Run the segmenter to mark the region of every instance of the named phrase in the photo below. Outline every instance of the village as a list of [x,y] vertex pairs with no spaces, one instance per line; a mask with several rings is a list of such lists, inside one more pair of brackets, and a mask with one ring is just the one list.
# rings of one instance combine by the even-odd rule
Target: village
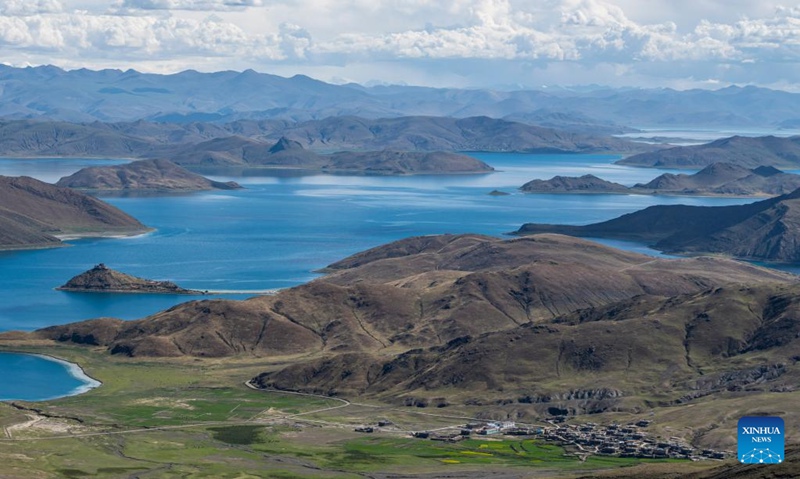
[[[412,432],[411,436],[418,439],[455,443],[473,436],[522,436],[538,439],[564,447],[569,451],[582,458],[592,455],[600,455],[630,458],[655,459],[681,459],[693,461],[715,459],[721,460],[732,456],[731,452],[706,449],[697,449],[680,438],[674,437],[667,439],[654,436],[644,430],[652,424],[648,419],[624,425],[601,425],[591,422],[579,424],[559,424],[560,417],[540,426],[518,424],[512,421],[492,422],[471,422],[458,427],[434,431],[422,431]],[[389,420],[378,421],[377,426],[364,426],[355,428],[355,432],[372,433],[393,426]]]

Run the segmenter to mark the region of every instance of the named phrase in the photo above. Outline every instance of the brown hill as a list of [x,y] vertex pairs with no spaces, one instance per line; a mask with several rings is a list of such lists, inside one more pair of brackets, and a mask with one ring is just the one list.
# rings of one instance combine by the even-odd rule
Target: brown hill
[[113,270],[101,263],[86,271],[72,278],[67,283],[55,289],[64,291],[85,292],[145,293],[182,294],[202,294],[201,291],[188,290],[180,287],[174,283],[167,281],[157,281],[140,278]]
[[217,189],[227,190],[241,188],[236,182],[217,182],[191,172],[167,160],[156,159],[154,160],[141,160],[122,165],[118,165],[84,168],[69,176],[61,178],[56,184],[57,186],[81,189],[96,190],[140,190],[193,191]]
[[[511,329],[525,323],[545,321],[578,309],[603,305],[646,293],[667,296],[696,292],[733,281],[757,283],[792,280],[789,275],[728,260],[703,258],[679,260],[658,260],[645,256],[621,251],[573,238],[549,235],[509,240],[467,235],[411,238],[377,248],[332,265],[330,275],[308,284],[263,297],[242,301],[204,301],[187,303],[142,320],[121,323],[102,345],[113,352],[134,355],[169,355],[226,356],[235,355],[276,356],[298,352],[327,354],[399,351],[445,343],[461,336]],[[39,337],[60,340],[83,337],[92,331],[93,321],[48,328],[34,334]]]
[[618,238],[646,242],[659,250],[672,253],[718,253],[740,258],[792,263],[800,261],[800,189],[792,193],[749,204],[719,207],[701,207],[678,205],[654,206],[604,222],[583,226],[535,224],[525,224],[515,233],[521,235],[550,232],[577,236]]
[[669,425],[671,436],[680,430],[700,445],[731,450],[735,444],[736,421],[743,415],[775,410],[791,424],[800,419],[797,385],[800,380],[800,320],[800,286],[765,284],[756,287],[731,285],[669,298],[646,295],[603,306],[577,311],[552,320],[479,335],[456,338],[445,345],[407,351],[393,356],[354,352],[301,361],[257,376],[252,382],[260,387],[357,397],[367,396],[393,403],[422,407],[449,404],[480,406],[492,417],[536,417],[559,415],[607,414],[612,421],[653,410],[655,419]]
[[110,234],[135,234],[145,232],[149,229],[120,210],[102,201],[71,189],[58,187],[27,177],[0,177],[0,245],[0,249],[36,248],[59,246],[61,243],[57,236],[64,235],[88,236]]

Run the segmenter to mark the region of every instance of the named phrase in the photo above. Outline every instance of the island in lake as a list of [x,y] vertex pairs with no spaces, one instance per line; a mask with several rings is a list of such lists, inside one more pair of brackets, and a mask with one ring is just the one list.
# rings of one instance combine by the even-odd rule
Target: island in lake
[[61,237],[80,237],[142,234],[151,230],[134,218],[115,207],[81,192],[69,188],[59,187],[28,177],[10,177],[0,176],[0,250],[42,248],[62,246]]
[[170,161],[161,159],[135,161],[127,164],[92,167],[84,168],[73,174],[62,178],[56,183],[57,186],[88,190],[119,191],[128,191],[132,190],[143,191],[199,191],[217,189],[224,190],[241,189],[240,185],[235,182],[222,182],[214,181],[192,172]]
[[640,183],[630,187],[618,183],[610,182],[589,174],[579,177],[556,176],[548,180],[535,179],[523,185],[520,190],[527,193],[612,194],[672,195],[689,196],[773,196],[787,194],[800,188],[800,175],[787,173],[770,166],[761,166],[751,169],[738,166],[734,164],[722,162],[712,164],[691,175],[665,173],[647,183]]
[[158,281],[145,279],[126,274],[109,268],[105,264],[100,263],[89,270],[74,277],[65,284],[55,289],[63,291],[78,292],[101,293],[140,293],[173,294],[206,294],[202,291],[192,290],[182,288],[170,281]]

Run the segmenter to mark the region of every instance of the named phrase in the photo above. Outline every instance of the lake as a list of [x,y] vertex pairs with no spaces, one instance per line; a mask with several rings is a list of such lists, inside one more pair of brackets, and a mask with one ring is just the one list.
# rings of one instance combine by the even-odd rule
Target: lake
[[79,394],[98,386],[100,383],[86,376],[78,366],[67,362],[44,356],[28,354],[8,353],[0,353],[0,369],[4,374],[4,381],[0,382],[0,401],[22,400],[27,401],[38,401]]
[[[408,236],[447,233],[477,233],[500,236],[527,222],[584,224],[600,221],[656,204],[726,205],[753,201],[740,199],[663,197],[630,195],[535,195],[518,193],[517,188],[531,179],[590,173],[605,179],[629,185],[649,180],[666,170],[642,169],[614,165],[617,155],[539,155],[475,153],[499,171],[480,175],[408,176],[403,177],[311,174],[294,171],[262,170],[259,176],[228,177],[216,176],[215,180],[240,182],[246,189],[166,196],[119,196],[103,198],[157,230],[143,236],[119,239],[85,239],[69,241],[70,247],[30,251],[0,252],[0,330],[28,330],[97,317],[140,318],[196,297],[141,294],[94,294],[61,292],[53,289],[99,262],[124,272],[149,279],[170,280],[188,289],[238,291],[215,297],[242,298],[253,296],[247,291],[286,288],[317,278],[316,270],[356,252]],[[120,163],[116,160],[0,159],[0,175],[26,175],[52,182],[85,166]],[[31,374],[0,362],[7,384],[14,384]],[[653,254],[652,250],[636,243],[608,242],[616,246]],[[70,376],[49,364],[35,363],[59,377]],[[40,400],[65,394],[41,390]],[[489,196],[495,188],[512,194],[505,196]]]
[[[314,271],[358,251],[409,236],[448,233],[478,233],[500,236],[527,222],[584,224],[604,220],[655,204],[723,205],[750,201],[739,199],[661,197],[630,195],[534,195],[517,193],[516,188],[534,178],[592,173],[602,178],[630,185],[653,178],[665,170],[631,168],[611,164],[619,157],[607,155],[554,155],[474,154],[500,171],[483,175],[411,176],[401,177],[305,174],[267,170],[259,177],[215,177],[215,179],[239,181],[246,189],[171,196],[109,197],[104,199],[158,230],[143,236],[119,239],[85,239],[69,241],[70,247],[43,250],[0,252],[0,330],[31,330],[46,326],[105,316],[132,319],[146,316],[186,300],[208,298],[164,295],[96,294],[61,292],[53,289],[98,263],[147,279],[170,280],[189,289],[239,291],[245,293],[220,295],[229,298],[249,298],[247,291],[283,288],[301,284],[317,276]],[[64,160],[0,160],[0,174],[13,175],[21,173],[55,182],[53,171],[62,176],[98,160]],[[494,188],[512,193],[508,196],[488,196]],[[642,245],[628,244],[643,251]]]

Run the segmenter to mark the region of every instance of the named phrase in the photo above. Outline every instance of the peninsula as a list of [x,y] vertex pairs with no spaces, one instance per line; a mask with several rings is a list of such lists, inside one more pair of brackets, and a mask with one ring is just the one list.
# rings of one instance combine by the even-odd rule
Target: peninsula
[[582,237],[611,238],[643,242],[660,251],[676,254],[718,254],[751,260],[787,263],[796,263],[800,261],[800,220],[800,188],[792,193],[748,204],[716,207],[673,205],[662,205],[654,206],[607,221],[583,226],[540,224],[525,224],[513,234],[526,235],[544,233],[557,233]]
[[10,177],[0,176],[0,249],[23,249],[57,247],[62,245],[60,237],[80,237],[141,234],[151,230],[122,211],[100,200],[75,190],[56,186],[28,177]]

